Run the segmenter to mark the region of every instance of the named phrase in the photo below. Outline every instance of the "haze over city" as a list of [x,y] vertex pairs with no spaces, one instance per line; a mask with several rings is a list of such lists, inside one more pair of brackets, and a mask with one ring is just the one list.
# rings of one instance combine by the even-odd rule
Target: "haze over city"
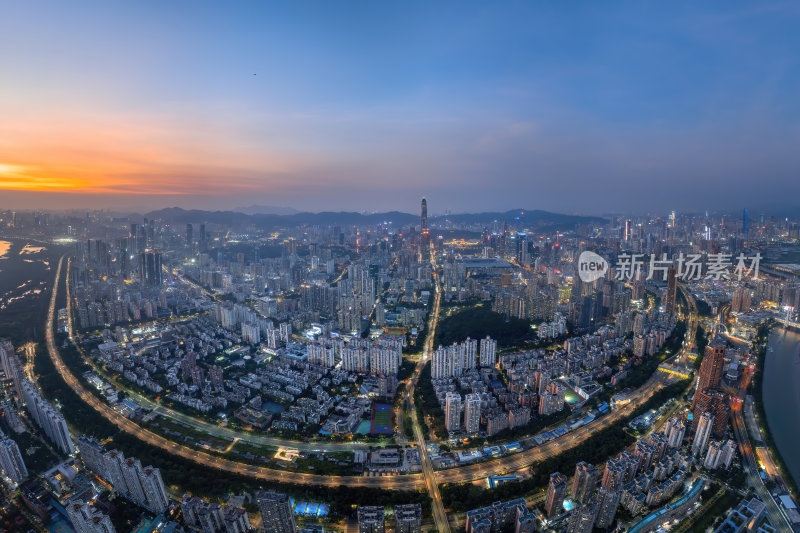
[[792,2],[729,2],[722,8],[701,3],[638,4],[426,3],[242,3],[235,7],[212,2],[139,2],[126,4],[38,2],[5,4],[0,22],[0,116],[0,205],[10,208],[98,207],[137,210],[175,205],[187,208],[227,209],[254,204],[284,205],[300,210],[405,210],[425,194],[439,213],[530,208],[589,213],[681,209],[796,208],[800,182],[797,32],[800,8]]
[[800,52],[800,4],[791,2],[382,2],[344,1],[265,2],[42,0],[0,6],[0,533],[800,533]]

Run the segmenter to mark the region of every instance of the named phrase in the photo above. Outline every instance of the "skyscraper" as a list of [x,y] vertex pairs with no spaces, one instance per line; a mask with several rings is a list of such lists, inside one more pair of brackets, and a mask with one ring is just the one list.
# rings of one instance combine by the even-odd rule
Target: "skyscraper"
[[749,232],[748,211],[749,210],[745,207],[743,210],[742,227],[742,232],[745,236]]
[[728,424],[729,416],[729,408],[726,393],[716,389],[707,388],[701,391],[699,390],[695,393],[693,413],[694,423],[694,428],[697,428],[700,418],[704,412],[709,412],[714,416],[714,420],[712,428],[712,434],[717,437],[721,438],[724,434]]
[[162,264],[161,255],[159,252],[151,251],[145,251],[139,254],[139,270],[140,278],[143,284],[151,286],[160,286],[162,282]]
[[425,198],[421,199],[421,233],[426,234],[428,230],[427,223],[427,202]]
[[725,343],[722,339],[715,338],[710,345],[705,348],[705,355],[702,361],[698,381],[697,390],[701,391],[707,388],[717,389],[721,383],[724,367]]
[[674,315],[676,311],[677,289],[677,268],[673,266],[668,268],[667,275],[667,289],[665,306],[666,304],[666,312],[670,315]]
[[297,531],[291,504],[287,495],[273,491],[259,491],[256,496],[257,503],[261,514],[263,526],[266,531],[277,533],[296,533]]
[[424,197],[421,202],[421,212],[420,235],[420,255],[424,256],[427,252],[430,242],[427,215],[427,202]]
[[206,230],[205,223],[201,223],[199,226],[199,247],[200,251],[206,251]]
[[701,364],[696,391],[692,402],[693,426],[699,431],[698,425],[703,412],[710,412],[714,418],[712,433],[719,438],[723,435],[728,422],[728,407],[726,394],[719,390],[724,369],[725,341],[720,338],[715,338],[706,348],[704,357]]
[[549,518],[559,515],[562,511],[562,505],[566,495],[567,489],[567,477],[557,472],[550,475],[549,483],[546,495],[545,506],[545,512]]

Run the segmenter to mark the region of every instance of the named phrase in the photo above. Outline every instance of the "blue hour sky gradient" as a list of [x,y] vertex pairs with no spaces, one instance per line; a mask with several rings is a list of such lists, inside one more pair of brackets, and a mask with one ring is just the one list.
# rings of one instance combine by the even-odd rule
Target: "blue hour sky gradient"
[[800,4],[789,2],[162,2],[40,2],[0,3],[0,207],[227,208],[257,203],[289,206],[305,210],[415,210],[420,197],[427,195],[432,212],[493,210],[519,207],[578,212],[795,207],[800,189]]

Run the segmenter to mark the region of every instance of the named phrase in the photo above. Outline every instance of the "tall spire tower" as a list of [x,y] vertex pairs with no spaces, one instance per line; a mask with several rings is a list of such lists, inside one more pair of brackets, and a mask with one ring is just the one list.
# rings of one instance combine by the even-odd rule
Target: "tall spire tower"
[[427,234],[428,230],[427,223],[427,202],[424,197],[421,202],[421,233]]
[[427,252],[428,247],[430,242],[429,237],[429,232],[427,220],[427,202],[424,197],[421,202],[421,215],[420,234],[421,232],[420,241],[420,256],[424,257]]

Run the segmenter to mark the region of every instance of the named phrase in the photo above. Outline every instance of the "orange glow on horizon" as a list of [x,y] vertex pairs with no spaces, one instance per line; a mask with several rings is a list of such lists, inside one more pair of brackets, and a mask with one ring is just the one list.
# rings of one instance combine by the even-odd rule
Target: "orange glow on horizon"
[[58,171],[51,172],[35,167],[27,167],[20,165],[13,165],[0,163],[0,190],[13,190],[35,192],[53,192],[91,194],[110,194],[124,192],[125,194],[170,195],[187,194],[180,191],[171,191],[154,189],[149,187],[133,188],[120,187],[121,183],[117,183],[118,186],[94,184],[89,180],[65,175],[59,175]]
[[26,119],[8,116],[0,123],[0,191],[42,192],[63,194],[104,195],[215,196],[274,192],[297,187],[296,175],[304,173],[314,166],[313,158],[282,155],[232,130],[232,126],[216,123],[185,123],[171,118],[108,115],[93,118],[67,116]]

